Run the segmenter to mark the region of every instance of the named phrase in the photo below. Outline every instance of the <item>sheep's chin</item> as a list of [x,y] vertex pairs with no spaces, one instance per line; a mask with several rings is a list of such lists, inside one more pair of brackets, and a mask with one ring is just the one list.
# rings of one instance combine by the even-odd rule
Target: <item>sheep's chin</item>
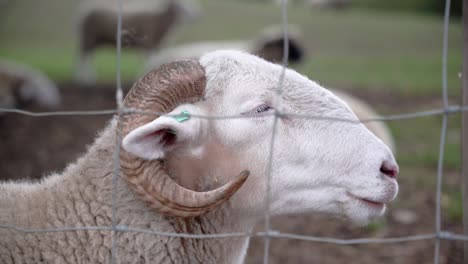
[[362,203],[358,201],[353,201],[345,207],[345,215],[354,225],[361,226],[365,226],[371,221],[383,216],[386,210],[386,205],[384,204],[380,207],[373,207]]

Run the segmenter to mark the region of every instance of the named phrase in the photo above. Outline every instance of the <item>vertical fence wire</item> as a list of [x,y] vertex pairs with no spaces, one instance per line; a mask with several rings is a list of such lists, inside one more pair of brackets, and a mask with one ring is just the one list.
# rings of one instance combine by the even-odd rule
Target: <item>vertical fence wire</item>
[[123,110],[123,93],[121,83],[121,60],[122,28],[122,24],[123,0],[116,0],[118,7],[117,33],[116,36],[116,105],[118,113],[117,118],[118,122],[116,134],[116,143],[114,157],[114,171],[112,179],[112,237],[111,260],[111,264],[116,264],[117,246],[117,217],[116,213],[117,203],[117,182],[119,174],[120,164],[121,136],[122,138],[122,126],[120,120]]
[[267,169],[266,188],[265,211],[265,226],[264,249],[264,254],[263,263],[268,264],[269,262],[270,239],[272,228],[271,230],[270,217],[270,213],[271,191],[271,177],[273,169],[274,149],[276,135],[278,119],[276,113],[273,117],[273,122],[271,139],[270,144],[270,150],[268,158]]
[[446,114],[443,116],[441,130],[440,141],[438,162],[437,169],[436,199],[435,222],[435,235],[436,233],[435,239],[434,262],[435,264],[439,263],[440,247],[441,237],[440,239],[441,227],[441,195],[442,191],[443,169],[444,155],[446,138],[447,122],[448,118]]
[[[462,76],[462,86],[461,90],[462,96],[462,107],[468,107],[468,0],[463,0],[462,8],[463,46],[463,51],[462,55],[463,59]],[[463,212],[463,234],[468,235],[468,162],[462,162],[461,167],[462,189],[461,187],[462,194],[463,206],[462,210]],[[468,113],[463,112],[461,116],[461,144],[461,161],[468,160]],[[464,263],[468,263],[468,242],[465,242],[463,246],[464,254]]]
[[282,116],[281,101],[283,90],[284,79],[288,63],[289,45],[288,27],[287,8],[287,0],[281,0],[281,7],[282,27],[283,35],[283,55],[281,72],[276,89],[276,96],[274,104],[275,112],[273,121],[272,134],[270,144],[270,150],[268,158],[266,184],[265,214],[265,227],[266,233],[264,239],[264,253],[263,264],[269,264],[269,256],[271,235],[272,229],[271,230],[270,215],[271,191],[271,181],[273,170],[274,149],[276,136],[278,128],[278,119]]
[[[444,156],[446,140],[446,135],[448,119],[448,112],[446,111],[442,118],[441,132],[440,137],[439,154],[437,168],[436,200],[435,217],[435,233],[436,235],[434,251],[434,263],[438,264],[440,257],[440,247],[441,239],[440,241],[441,223],[441,200],[443,177],[443,172]],[[449,106],[448,101],[447,64],[448,56],[448,39],[450,16],[450,0],[446,0],[445,7],[443,29],[442,61],[442,97],[444,109],[448,109]]]

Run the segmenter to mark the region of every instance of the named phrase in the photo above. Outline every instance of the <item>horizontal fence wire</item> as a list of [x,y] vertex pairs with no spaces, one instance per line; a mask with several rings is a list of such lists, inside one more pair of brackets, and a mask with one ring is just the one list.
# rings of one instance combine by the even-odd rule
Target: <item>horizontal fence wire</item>
[[[305,114],[281,112],[280,106],[271,115],[275,120],[272,132],[269,159],[269,169],[267,177],[267,197],[265,207],[265,232],[260,232],[201,234],[178,233],[168,232],[161,232],[149,229],[136,228],[117,224],[116,213],[116,179],[119,174],[119,157],[122,127],[118,128],[114,168],[112,206],[112,226],[90,226],[47,228],[34,228],[22,227],[11,224],[0,224],[0,229],[8,229],[23,233],[33,233],[99,231],[107,231],[112,233],[112,254],[111,263],[115,263],[117,246],[116,237],[116,232],[131,232],[151,235],[173,237],[199,239],[245,237],[265,237],[264,263],[268,263],[269,249],[269,242],[271,238],[291,239],[296,240],[343,245],[349,245],[379,243],[399,243],[426,240],[435,240],[434,263],[439,262],[441,240],[462,241],[468,241],[468,236],[453,233],[441,229],[441,198],[443,175],[443,162],[448,116],[468,111],[468,106],[454,105],[448,104],[447,65],[448,33],[450,14],[450,0],[446,0],[443,31],[442,74],[442,94],[443,108],[439,108],[422,111],[380,116],[362,120],[357,120],[334,118]],[[269,204],[270,200],[270,190],[271,170],[273,162],[274,139],[276,134],[276,119],[284,117],[317,120],[323,120],[333,122],[363,123],[383,121],[392,121],[422,118],[431,116],[442,116],[437,173],[435,223],[434,233],[398,237],[341,239],[328,237],[321,237],[298,234],[285,233],[271,229]],[[118,0],[117,3],[119,12],[117,30],[117,46],[116,99],[117,109],[82,111],[63,111],[35,112],[18,109],[12,109],[0,108],[0,113],[7,114],[18,114],[33,117],[117,115],[118,119],[126,115],[133,115],[178,116],[165,113],[151,112],[125,108],[122,103],[123,94],[121,86],[121,45],[122,23],[122,0]],[[282,0],[282,22],[284,38],[284,48],[282,70],[278,83],[277,105],[280,105],[281,91],[288,60],[288,41],[287,0]],[[217,116],[190,115],[194,118],[216,120],[246,118],[256,118],[248,115]]]
[[330,237],[295,234],[277,231],[272,229],[268,232],[246,232],[206,234],[195,234],[183,233],[165,232],[157,231],[149,229],[137,228],[121,225],[116,225],[115,229],[111,226],[92,226],[72,227],[50,228],[26,228],[10,225],[1,224],[0,229],[8,229],[23,233],[43,233],[66,232],[99,231],[108,231],[129,232],[146,234],[158,236],[163,236],[181,238],[204,239],[243,237],[266,237],[281,238],[304,241],[344,245],[393,243],[419,241],[433,239],[437,238],[441,240],[460,241],[468,241],[468,236],[457,234],[447,231],[440,231],[438,235],[434,233],[422,234],[398,237],[376,238],[358,238],[342,239]]
[[[439,108],[422,111],[412,112],[399,114],[385,115],[359,120],[340,118],[327,117],[315,115],[307,114],[293,113],[277,111],[277,113],[267,113],[262,116],[274,116],[295,118],[302,119],[310,119],[327,120],[339,122],[356,123],[365,123],[383,121],[394,121],[426,117],[435,116],[442,116],[446,114],[456,114],[464,112],[468,112],[468,106],[454,105],[450,105],[445,108]],[[0,113],[9,114],[17,114],[34,117],[74,116],[88,116],[111,115],[115,115],[120,113],[120,115],[133,115],[131,114],[176,117],[180,114],[171,114],[160,112],[145,111],[141,110],[121,107],[123,108],[119,110],[112,109],[102,110],[80,111],[58,111],[36,112],[18,109],[0,108]],[[221,116],[211,115],[204,115],[190,114],[190,118],[198,118],[208,120],[246,119],[253,119],[258,117],[247,115],[225,115]]]

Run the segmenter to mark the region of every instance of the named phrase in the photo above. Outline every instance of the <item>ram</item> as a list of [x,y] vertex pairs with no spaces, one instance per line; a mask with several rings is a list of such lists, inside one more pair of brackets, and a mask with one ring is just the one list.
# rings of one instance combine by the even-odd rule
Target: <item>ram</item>
[[[239,263],[243,261],[249,241],[249,237],[213,238],[195,238],[154,235],[130,230],[145,229],[160,232],[203,234],[250,232],[258,221],[263,219],[268,188],[271,215],[323,212],[347,217],[357,224],[365,224],[371,219],[381,216],[399,191],[396,179],[398,167],[389,148],[363,126],[342,100],[309,79],[291,70],[287,70],[279,98],[277,85],[281,67],[249,54],[236,51],[216,51],[203,56],[198,60],[179,61],[167,64],[144,75],[127,94],[123,104],[128,108],[145,112],[128,114],[112,120],[85,154],[61,173],[52,175],[38,183],[4,183],[0,185],[0,223],[27,228],[50,228],[112,226],[114,214],[115,224],[129,230],[115,232],[116,263]],[[0,230],[0,261],[4,263],[108,263],[111,257],[112,230],[90,230],[41,233],[24,233],[5,228]],[[120,153],[120,175],[114,178],[115,156]],[[272,132],[276,131],[271,170],[269,161]],[[119,134],[123,137],[121,151],[116,153]],[[280,110],[282,114],[276,120],[274,113]],[[113,196],[116,200],[114,213],[112,209]],[[312,115],[320,118],[307,118],[303,115]],[[161,116],[149,113],[168,113]],[[267,176],[271,179],[267,189]]]
[[[158,49],[162,44],[176,28],[178,24],[184,21],[192,21],[202,13],[194,1],[186,0],[158,0],[154,1],[148,0],[123,1],[122,12],[122,45],[125,47],[143,50],[147,52]],[[91,57],[93,52],[98,48],[104,46],[115,46],[117,35],[118,9],[115,2],[104,0],[97,0],[95,1],[84,1],[80,4],[77,18],[79,41],[79,48],[78,59],[76,67],[76,78],[79,82],[90,85],[95,83],[95,75],[91,65]]]
[[[281,62],[283,57],[283,35],[282,28],[275,26],[264,29],[257,38],[251,40],[233,41],[203,42],[186,44],[170,48],[163,49],[152,54],[146,62],[145,71],[149,71],[171,61],[183,59],[194,59],[198,58],[204,54],[219,49],[232,49],[249,52],[275,63]],[[365,102],[344,91],[333,89],[332,92],[346,102],[361,121],[379,117],[375,110]],[[289,54],[288,58],[290,63],[297,63],[303,60],[306,53],[299,36],[300,36],[299,30],[291,27],[288,35],[289,47]],[[395,152],[395,143],[392,135],[385,123],[376,121],[364,123],[372,132],[391,148]]]

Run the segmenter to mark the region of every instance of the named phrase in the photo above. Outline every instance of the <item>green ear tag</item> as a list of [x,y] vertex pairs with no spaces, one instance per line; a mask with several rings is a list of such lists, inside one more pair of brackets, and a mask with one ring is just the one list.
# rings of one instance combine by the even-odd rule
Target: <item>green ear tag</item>
[[174,117],[176,121],[180,122],[184,122],[190,119],[190,113],[188,111],[184,110],[180,113],[180,115]]

